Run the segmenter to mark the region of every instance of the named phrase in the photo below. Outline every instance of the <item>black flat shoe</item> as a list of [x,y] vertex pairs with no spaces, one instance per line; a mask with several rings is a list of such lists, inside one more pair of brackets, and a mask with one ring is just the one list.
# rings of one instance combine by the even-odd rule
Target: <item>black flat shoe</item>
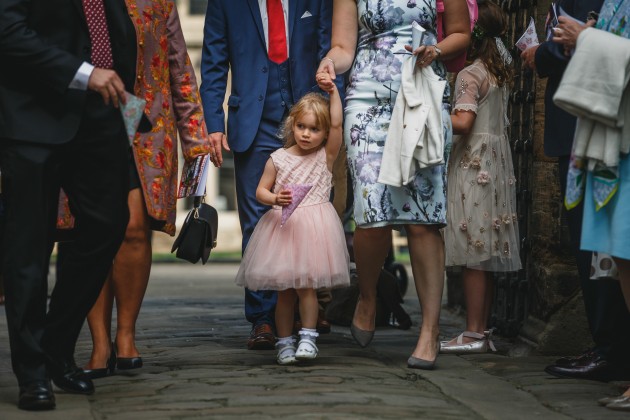
[[20,387],[18,407],[23,410],[49,410],[54,409],[56,405],[55,401],[55,397],[49,380],[45,380],[43,381],[36,381],[24,386]]
[[116,352],[113,343],[112,343],[110,352],[110,356],[107,361],[105,368],[87,369],[83,369],[83,371],[88,378],[93,379],[97,379],[105,377],[111,375],[115,372],[117,361]]
[[121,370],[127,370],[140,368],[144,365],[141,357],[137,357],[125,358],[118,357],[116,360],[116,367]]
[[79,368],[73,363],[65,366],[65,367],[61,374],[53,376],[52,381],[56,386],[67,392],[86,395],[90,395],[94,393],[94,386],[90,378]]

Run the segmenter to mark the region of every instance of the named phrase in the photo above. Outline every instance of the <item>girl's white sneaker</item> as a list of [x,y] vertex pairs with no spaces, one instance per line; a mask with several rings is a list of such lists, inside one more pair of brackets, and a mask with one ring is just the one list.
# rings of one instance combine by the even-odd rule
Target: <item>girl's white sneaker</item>
[[313,359],[317,357],[318,353],[318,349],[315,343],[315,341],[308,337],[305,337],[300,339],[297,350],[295,353],[295,358],[299,360]]

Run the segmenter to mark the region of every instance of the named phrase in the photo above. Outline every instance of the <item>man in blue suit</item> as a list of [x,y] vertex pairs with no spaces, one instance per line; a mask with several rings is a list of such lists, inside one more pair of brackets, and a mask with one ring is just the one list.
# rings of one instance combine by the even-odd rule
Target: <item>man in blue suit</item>
[[[330,47],[332,0],[209,0],[205,23],[201,70],[202,77],[201,92],[207,126],[213,145],[212,160],[217,166],[222,164],[221,147],[234,153],[236,189],[240,223],[243,235],[242,250],[244,251],[257,222],[268,209],[256,201],[255,192],[265,164],[271,153],[282,146],[282,140],[277,135],[281,123],[288,110],[301,96],[312,90],[317,90],[315,74],[319,64]],[[273,349],[275,341],[273,327],[276,293],[271,291],[255,291],[245,290],[245,316],[253,326],[248,343],[248,349]],[[227,133],[223,106],[229,69],[231,69],[231,91],[228,101]]]

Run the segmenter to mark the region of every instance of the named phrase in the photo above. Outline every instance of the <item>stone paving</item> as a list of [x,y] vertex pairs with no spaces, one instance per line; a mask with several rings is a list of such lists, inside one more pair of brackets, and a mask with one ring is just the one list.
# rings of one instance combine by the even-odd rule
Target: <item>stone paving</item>
[[[315,361],[297,366],[283,367],[275,365],[275,351],[247,351],[245,343],[249,328],[243,318],[242,291],[232,284],[238,265],[211,263],[205,266],[181,264],[156,264],[138,324],[138,345],[145,363],[145,368],[97,380],[97,393],[88,397],[57,392],[57,410],[40,413],[23,412],[16,408],[17,386],[11,371],[4,311],[0,313],[0,419],[185,419],[228,418],[267,419],[286,418],[309,419],[532,419],[622,419],[630,416],[597,406],[596,400],[604,396],[620,394],[622,385],[552,378],[542,370],[554,358],[539,356],[522,345],[498,339],[499,353],[460,357],[441,354],[437,370],[428,372],[407,369],[405,362],[415,344],[420,313],[413,285],[409,287],[405,307],[412,315],[415,325],[409,332],[380,327],[371,346],[363,350],[354,343],[347,328],[334,326],[332,332],[319,338],[320,356]],[[462,329],[462,319],[445,311],[441,325],[442,335],[452,337]],[[77,363],[84,363],[88,359],[91,343],[85,327],[77,348]],[[509,354],[527,355],[512,358]]]

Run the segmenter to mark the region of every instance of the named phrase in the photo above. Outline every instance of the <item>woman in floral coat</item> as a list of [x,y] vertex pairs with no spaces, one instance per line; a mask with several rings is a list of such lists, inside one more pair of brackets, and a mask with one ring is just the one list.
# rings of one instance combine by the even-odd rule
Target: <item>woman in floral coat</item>
[[[174,0],[125,0],[137,38],[137,77],[133,94],[146,100],[145,114],[152,126],[151,131],[136,134],[131,148],[130,159],[130,189],[128,198],[130,218],[124,241],[115,259],[109,276],[97,301],[87,317],[94,345],[90,360],[85,367],[88,375],[94,378],[113,372],[115,363],[120,370],[142,367],[142,361],[135,344],[135,325],[149,278],[152,252],[150,237],[151,230],[161,230],[171,235],[175,234],[177,180],[178,176],[177,139],[178,132],[184,157],[188,160],[210,152],[211,145],[208,139],[193,68],[189,59]],[[111,319],[114,297],[117,305],[116,349],[112,348]],[[68,225],[71,217],[67,210],[61,213],[60,225]]]

